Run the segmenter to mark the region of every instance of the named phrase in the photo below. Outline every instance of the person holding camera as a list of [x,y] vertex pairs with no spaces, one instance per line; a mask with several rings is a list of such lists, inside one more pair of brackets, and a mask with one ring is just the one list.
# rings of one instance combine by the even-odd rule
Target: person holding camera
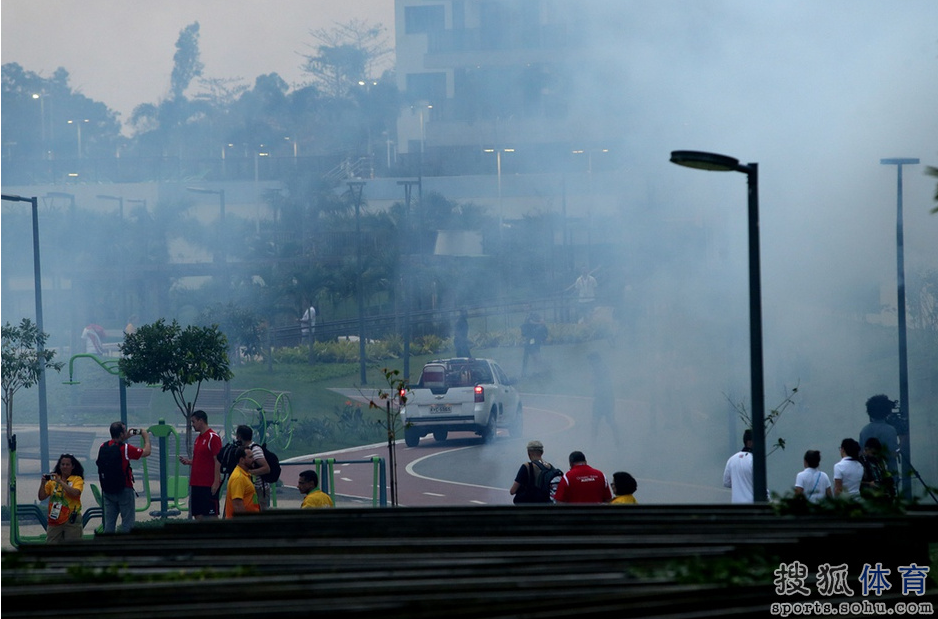
[[40,501],[48,499],[47,543],[80,540],[82,536],[81,499],[84,471],[80,462],[72,454],[62,454],[58,460],[53,472],[42,476],[42,482],[38,491],[38,497]]
[[859,437],[859,445],[865,447],[869,438],[876,438],[881,446],[881,452],[877,455],[882,458],[896,486],[898,485],[899,475],[897,456],[897,452],[899,444],[897,429],[886,420],[896,407],[898,402],[890,400],[885,394],[879,394],[871,397],[866,401],[866,408],[870,421],[861,431]]
[[[134,479],[130,462],[151,455],[151,442],[149,432],[144,429],[129,429],[120,421],[114,421],[109,428],[111,439],[101,445],[96,462],[101,485],[104,514],[104,533],[115,533],[118,515],[121,515],[121,532],[129,532],[135,524],[135,502]],[[126,443],[129,438],[136,435],[142,435],[144,445],[142,449]]]

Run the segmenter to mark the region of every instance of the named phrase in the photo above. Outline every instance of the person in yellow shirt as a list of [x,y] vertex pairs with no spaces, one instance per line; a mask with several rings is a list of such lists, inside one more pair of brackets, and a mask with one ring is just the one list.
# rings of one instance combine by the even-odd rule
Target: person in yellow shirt
[[616,505],[638,504],[633,495],[637,488],[637,483],[634,477],[626,472],[616,472],[613,476],[612,489],[616,496],[610,503]]
[[253,454],[251,450],[240,446],[235,452],[235,456],[238,460],[238,465],[232,472],[228,481],[225,503],[225,518],[231,518],[238,514],[260,512],[260,507],[257,497],[254,484],[251,477],[250,470],[253,463]]
[[297,483],[297,487],[301,493],[305,495],[301,508],[305,509],[312,508],[334,508],[334,503],[330,496],[318,488],[319,481],[317,473],[313,470],[303,470],[299,475]]
[[49,499],[48,506],[47,543],[55,543],[82,539],[81,497],[84,471],[80,462],[72,454],[62,454],[58,460],[53,473],[43,476],[38,492],[39,500]]

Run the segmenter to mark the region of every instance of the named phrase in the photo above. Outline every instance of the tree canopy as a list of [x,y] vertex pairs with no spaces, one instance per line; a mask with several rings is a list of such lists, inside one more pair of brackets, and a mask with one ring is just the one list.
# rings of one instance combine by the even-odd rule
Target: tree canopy
[[13,418],[12,418],[14,394],[21,388],[30,388],[38,382],[43,372],[47,369],[61,370],[63,363],[53,361],[56,351],[43,349],[49,334],[39,331],[38,326],[25,317],[17,327],[8,322],[2,328],[2,376],[3,402],[5,409],[8,444],[12,437]]
[[[191,430],[189,419],[195,410],[201,384],[205,381],[228,381],[233,375],[229,366],[227,339],[216,324],[209,327],[189,326],[184,329],[175,319],[169,325],[162,318],[153,323],[140,326],[135,333],[128,334],[120,347],[122,357],[119,361],[120,372],[128,382],[159,385],[163,391],[171,393],[187,424],[187,446],[191,446]],[[195,384],[195,392],[191,399],[187,399],[185,388]]]

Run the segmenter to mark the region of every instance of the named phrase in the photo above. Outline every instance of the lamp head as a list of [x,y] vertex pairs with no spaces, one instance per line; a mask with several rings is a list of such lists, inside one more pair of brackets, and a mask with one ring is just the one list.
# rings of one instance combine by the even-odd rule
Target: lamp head
[[670,161],[681,166],[712,171],[740,171],[739,160],[729,156],[699,151],[685,151],[672,151]]

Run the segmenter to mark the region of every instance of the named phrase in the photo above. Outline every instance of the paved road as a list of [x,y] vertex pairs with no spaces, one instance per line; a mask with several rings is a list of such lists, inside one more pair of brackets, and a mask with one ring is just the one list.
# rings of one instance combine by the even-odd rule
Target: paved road
[[[563,469],[567,468],[566,455],[575,448],[585,451],[591,463],[610,474],[615,470],[638,465],[638,454],[643,452],[642,446],[614,445],[609,437],[592,437],[589,431],[590,398],[550,396],[523,394],[525,432],[522,438],[511,437],[502,429],[493,443],[485,444],[473,433],[450,433],[448,441],[439,444],[430,436],[423,438],[417,447],[407,448],[402,439],[396,444],[398,504],[402,506],[429,506],[511,504],[509,489],[520,464],[526,460],[525,444],[529,439],[537,438],[546,444],[545,458]],[[388,445],[384,443],[320,454],[294,460],[306,460],[306,465],[283,462],[284,471],[282,477],[285,484],[294,486],[299,471],[308,467],[312,457],[337,459],[334,474],[337,494],[371,502],[373,490],[373,465],[341,462],[370,459],[376,456],[388,459]],[[641,502],[659,503],[728,502],[728,492],[716,485],[699,484],[659,477],[647,478],[637,475],[640,486],[638,496]],[[367,400],[372,394],[343,389],[345,397]],[[285,488],[284,493],[291,496],[294,490]],[[624,403],[625,408],[639,403]]]

